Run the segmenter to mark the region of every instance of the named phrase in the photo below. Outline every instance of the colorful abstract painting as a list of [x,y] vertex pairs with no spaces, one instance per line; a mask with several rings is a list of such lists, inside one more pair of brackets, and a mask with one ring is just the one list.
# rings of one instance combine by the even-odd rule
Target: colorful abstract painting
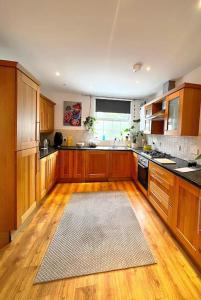
[[82,103],[78,102],[76,102],[64,101],[64,126],[81,126],[81,119],[82,107]]

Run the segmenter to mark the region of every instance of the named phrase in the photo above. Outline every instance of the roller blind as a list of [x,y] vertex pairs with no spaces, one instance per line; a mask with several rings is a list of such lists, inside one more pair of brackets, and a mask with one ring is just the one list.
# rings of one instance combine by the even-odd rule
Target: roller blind
[[131,102],[129,101],[118,100],[100,99],[96,99],[96,112],[100,112],[117,113],[130,114],[130,106]]

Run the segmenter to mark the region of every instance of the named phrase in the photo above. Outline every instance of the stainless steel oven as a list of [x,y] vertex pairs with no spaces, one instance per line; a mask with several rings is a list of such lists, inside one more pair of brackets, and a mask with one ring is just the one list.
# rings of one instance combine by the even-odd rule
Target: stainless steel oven
[[147,190],[148,190],[148,174],[149,160],[144,157],[140,155],[138,155],[138,180],[143,187]]

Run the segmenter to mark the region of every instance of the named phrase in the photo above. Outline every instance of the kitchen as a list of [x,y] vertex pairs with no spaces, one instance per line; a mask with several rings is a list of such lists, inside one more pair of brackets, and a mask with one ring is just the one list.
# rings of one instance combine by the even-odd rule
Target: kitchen
[[[142,52],[142,63],[137,56],[129,70],[117,75],[98,63],[100,74],[87,56],[86,60],[89,67],[83,75],[84,58],[81,49],[74,52],[68,48],[73,64],[62,54],[63,65],[60,57],[53,63],[51,50],[46,52],[54,32],[46,31],[47,43],[38,53],[36,46],[40,39],[34,31],[31,38],[23,25],[15,31],[18,19],[10,5],[1,1],[0,5],[5,9],[7,15],[13,18],[12,31],[4,29],[9,19],[4,19],[3,28],[15,45],[12,49],[2,42],[0,62],[0,111],[1,115],[0,182],[1,205],[0,212],[0,299],[201,299],[201,138],[201,62],[199,56],[201,45],[197,38],[195,47],[189,42],[197,36],[200,26],[200,3],[185,3],[187,11],[180,18],[181,23],[185,24],[186,13],[192,21],[191,29],[177,47],[185,46],[188,57],[167,52],[159,42],[160,51],[167,59],[167,65],[159,56],[156,64],[156,55],[147,63]],[[114,34],[115,30],[119,33],[134,21],[128,5],[114,0],[112,5],[108,3],[108,20],[105,14],[105,27],[111,29],[108,47],[121,44]],[[96,8],[90,3],[77,5],[89,16],[85,20],[75,4],[62,2],[62,6],[69,9],[69,19],[65,21],[72,25],[70,17],[78,14],[83,23],[82,35],[87,39],[96,41],[96,35],[87,36],[89,22],[94,23],[93,13]],[[119,55],[117,48],[113,46],[109,62],[116,68],[115,55]],[[165,15],[167,7],[155,0],[154,7],[160,7],[161,15]],[[14,42],[13,34],[17,34],[19,40],[27,52]],[[166,33],[172,30],[177,21],[173,18],[171,28],[164,26]],[[178,1],[173,16],[177,16],[182,4]],[[37,27],[46,28],[42,19],[38,17]],[[22,25],[32,16],[27,12],[27,16],[22,18]],[[56,4],[49,8],[50,15],[54,15]],[[157,15],[157,11],[150,7],[151,18]],[[167,36],[176,43],[178,35]],[[76,64],[78,52],[83,63]],[[23,34],[28,38],[30,43],[24,44]],[[106,13],[102,3],[97,4],[102,11]],[[106,24],[114,12],[112,24]],[[143,4],[137,3],[136,10],[142,8]],[[59,18],[62,13],[61,9],[56,9]],[[86,43],[83,52],[90,51]],[[125,24],[125,14],[130,21]],[[98,33],[100,40],[104,30]],[[162,40],[162,32],[156,41]],[[157,33],[157,24],[152,24]],[[62,53],[59,45],[57,54]],[[102,71],[107,80],[100,76]],[[30,8],[27,2],[24,9]],[[34,55],[32,61],[29,51]],[[161,67],[162,61],[167,69]],[[19,13],[20,7],[14,6]],[[80,29],[79,21],[75,26]],[[133,50],[137,47],[134,40]],[[74,36],[73,32],[69,32],[69,36]],[[117,67],[121,68],[121,59]],[[134,3],[129,2],[134,10]],[[45,34],[41,32],[40,38]]]

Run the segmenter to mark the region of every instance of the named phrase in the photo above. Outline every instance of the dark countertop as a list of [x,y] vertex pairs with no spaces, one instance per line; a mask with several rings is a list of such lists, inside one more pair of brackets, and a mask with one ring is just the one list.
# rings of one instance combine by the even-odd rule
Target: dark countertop
[[[174,170],[178,168],[188,167],[188,162],[182,159],[181,159],[174,157],[170,159],[176,162],[176,164],[162,164],[158,162],[153,159],[151,159],[146,156],[143,156],[149,159],[149,161],[151,161],[171,172],[194,185],[200,188],[201,188],[201,166],[197,166],[198,170],[190,172],[182,173],[181,172]],[[58,149],[56,149],[53,147],[49,147],[48,150],[40,150],[40,157],[41,159],[59,150],[97,150],[102,151],[106,150],[111,151],[130,151],[143,155],[143,149],[141,148],[136,149],[132,149],[128,147],[114,147],[110,146],[106,147],[95,147],[97,148],[84,147],[80,148],[75,146],[67,147],[68,146],[63,146]]]
[[48,147],[48,149],[40,149],[40,159],[41,159],[59,150],[57,149],[56,149],[53,147]]
[[129,147],[124,146],[120,147],[122,146],[114,146],[116,147],[108,146],[98,146],[94,148],[90,147],[81,147],[73,146],[69,147],[67,146],[63,146],[58,149],[60,150],[90,150],[105,151],[103,150],[110,151],[129,151],[133,150]]
[[[175,164],[162,164],[156,161],[154,160],[156,159],[150,159],[148,158],[151,161],[162,167],[178,176],[183,179],[187,180],[188,181],[192,184],[200,188],[201,188],[201,166],[198,165],[197,168],[199,170],[195,171],[188,172],[182,173],[181,172],[174,170],[178,168],[188,167],[188,162],[182,159],[177,158],[175,157],[169,158],[177,163]],[[134,149],[132,150],[138,154],[141,154],[143,157],[142,151],[143,153],[142,149]],[[147,156],[143,156],[145,157],[147,158]]]

